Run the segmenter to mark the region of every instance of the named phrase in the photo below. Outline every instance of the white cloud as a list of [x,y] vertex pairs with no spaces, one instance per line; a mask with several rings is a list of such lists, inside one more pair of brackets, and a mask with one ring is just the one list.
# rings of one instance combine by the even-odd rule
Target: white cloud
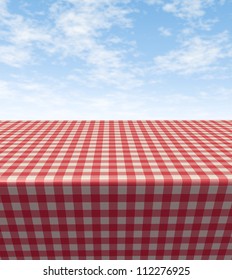
[[219,20],[217,18],[207,19],[206,16],[209,8],[218,5],[224,5],[227,0],[168,0],[170,1],[162,0],[146,0],[146,3],[152,5],[158,5],[162,7],[163,11],[171,14],[177,17],[187,21],[187,23],[191,25],[192,28],[196,29],[196,28],[208,31],[211,30],[212,26]]
[[[134,70],[137,66],[128,67],[130,64],[127,59],[128,49],[124,46],[131,44],[122,40],[112,41],[110,32],[111,28],[121,28],[126,29],[131,28],[133,24],[130,18],[130,14],[134,12],[126,5],[131,1],[119,0],[84,1],[76,0],[67,0],[61,1],[52,5],[51,9],[55,26],[54,32],[55,36],[53,48],[54,52],[62,53],[66,57],[75,57],[82,60],[90,70],[85,72],[87,74],[82,78],[87,81],[96,81],[120,87],[125,84],[134,86],[139,84],[139,78]],[[70,76],[75,80],[75,73]],[[63,3],[70,4],[67,8]]]
[[185,19],[196,18],[197,18],[201,17],[205,15],[205,9],[215,4],[223,4],[224,2],[225,1],[207,0],[174,0],[170,1],[158,0],[147,0],[145,1],[149,4],[157,4],[162,5],[163,10],[166,12],[171,13],[177,17]]
[[116,86],[120,86],[123,84],[138,85],[138,81],[139,77],[135,74],[135,64],[132,68],[128,67],[127,55],[131,48],[130,43],[123,40],[112,41],[110,32],[111,28],[121,28],[126,29],[131,28],[133,24],[130,16],[134,11],[126,5],[132,1],[122,0],[101,0],[97,1],[87,0],[60,0],[50,5],[49,13],[50,23],[42,23],[33,18],[11,13],[6,9],[6,5],[2,5],[0,24],[1,29],[0,34],[6,44],[0,47],[0,62],[7,64],[14,67],[20,67],[30,63],[38,62],[39,58],[38,54],[38,50],[44,52],[45,55],[55,55],[60,58],[75,58],[81,60],[85,65],[85,69],[92,69],[89,71],[82,71],[82,80],[95,80]]
[[229,40],[227,32],[224,32],[216,36],[211,37],[207,39],[203,39],[198,36],[196,36],[182,43],[180,49],[171,51],[165,55],[155,57],[155,67],[156,71],[161,72],[173,72],[181,74],[189,74],[200,73],[214,70],[218,69],[218,62],[222,59],[231,57],[230,50],[232,46],[228,43]]
[[21,49],[14,45],[8,45],[6,46],[0,46],[0,62],[4,63],[10,66],[17,67],[21,67],[21,66],[29,61],[31,61],[31,58],[29,52],[25,49]]
[[0,12],[1,14],[5,12],[6,10],[7,2],[9,1],[5,0],[1,0],[0,5]]
[[[219,21],[215,13],[210,13],[210,7],[216,9],[218,5],[224,5],[227,0],[168,0],[170,1],[162,0],[146,0],[146,3],[152,5],[156,5],[162,8],[163,11],[183,20],[183,23],[188,25],[184,28],[184,32],[188,32],[192,33],[196,31],[196,30],[211,31],[213,26]],[[212,8],[211,11],[212,12]]]
[[[69,40],[71,39],[76,42],[79,40],[77,47],[84,44],[84,46],[77,48],[73,49],[73,52],[77,51],[79,52],[86,48],[88,49],[91,47],[90,43],[95,42],[96,44],[96,40],[102,36],[102,31],[110,30],[113,26],[117,26],[125,28],[128,28],[132,26],[132,22],[128,16],[132,11],[126,7],[121,7],[117,4],[129,2],[127,1],[116,1],[112,0],[106,1],[80,1],[63,0],[56,3],[51,6],[51,10],[56,27],[56,31],[62,32],[63,39]],[[73,4],[66,9],[65,3],[71,3]]]
[[0,30],[1,39],[4,40],[4,45],[0,45],[0,62],[7,64],[14,67],[19,67],[24,65],[29,62],[33,61],[32,53],[34,48],[38,45],[46,44],[51,40],[51,36],[44,30],[39,26],[35,24],[32,20],[26,19],[22,15],[14,14],[10,13],[7,9],[7,1],[0,4],[0,24],[1,32]]
[[172,35],[172,33],[170,29],[168,28],[162,27],[161,26],[158,30],[162,36],[168,37]]
[[164,4],[163,9],[167,12],[172,13],[176,16],[182,18],[195,18],[203,16],[205,13],[204,8],[208,6],[213,4],[214,1],[212,0],[193,0],[195,1],[189,0],[175,0],[170,3],[168,3]]

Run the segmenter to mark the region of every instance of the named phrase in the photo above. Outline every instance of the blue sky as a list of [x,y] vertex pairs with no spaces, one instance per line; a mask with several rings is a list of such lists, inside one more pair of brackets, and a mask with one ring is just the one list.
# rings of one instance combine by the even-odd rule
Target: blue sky
[[232,0],[146,0],[142,1],[136,0],[29,0],[0,0],[0,119],[167,119],[232,119]]

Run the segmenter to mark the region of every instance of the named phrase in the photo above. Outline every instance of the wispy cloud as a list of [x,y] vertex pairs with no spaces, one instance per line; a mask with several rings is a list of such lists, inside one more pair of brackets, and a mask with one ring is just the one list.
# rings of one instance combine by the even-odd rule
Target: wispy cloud
[[147,3],[151,5],[159,5],[163,11],[183,20],[183,22],[189,26],[183,30],[192,32],[197,29],[206,31],[210,31],[214,25],[218,22],[218,18],[210,13],[210,8],[214,8],[217,6],[221,6],[225,4],[226,0],[193,0],[195,1],[189,0],[171,0],[167,1],[161,0],[146,0]]
[[158,30],[162,36],[167,37],[171,36],[172,34],[171,30],[168,28],[162,27],[161,26]]
[[168,13],[170,13],[177,17],[184,19],[192,19],[201,17],[205,15],[205,12],[207,8],[217,4],[222,5],[225,3],[225,0],[173,0],[169,1],[159,0],[146,0],[147,3],[152,5],[155,4],[161,5],[163,10]]
[[171,51],[164,55],[155,57],[154,61],[156,71],[164,73],[170,72],[174,72],[180,74],[193,74],[197,73],[199,74],[203,72],[218,70],[221,66],[217,63],[222,59],[229,58],[231,57],[231,50],[232,46],[229,42],[228,32],[224,32],[214,36],[207,38],[203,38],[196,36],[190,39],[183,41],[180,47],[176,50]]
[[188,0],[172,0],[174,1],[170,1],[167,3],[163,4],[163,10],[169,13],[171,13],[178,17],[187,19],[192,18],[196,18],[204,16],[205,12],[205,8],[209,6],[214,4],[215,0],[194,0],[196,1]]
[[[129,68],[126,57],[127,51],[124,46],[128,43],[123,40],[123,46],[121,46],[121,40],[111,40],[110,31],[107,36],[105,33],[113,28],[123,28],[124,30],[132,27],[133,23],[129,16],[134,11],[126,5],[129,1],[122,0],[98,1],[77,1],[65,0],[54,4],[51,8],[55,25],[55,33],[56,33],[54,49],[61,52],[65,56],[73,56],[85,62],[91,69],[86,76],[85,79],[95,80],[121,87],[124,79],[124,85],[137,84],[138,77],[132,69],[136,67]],[[63,2],[71,4],[67,9]]]
[[18,48],[17,46],[13,45],[9,45],[5,46],[0,46],[0,62],[1,62],[14,67],[19,67],[29,61],[30,61],[31,58],[28,50],[26,49]]
[[2,0],[0,3],[0,12],[2,13],[6,11],[6,6],[8,1],[6,0]]
[[4,45],[0,45],[0,62],[4,63],[10,66],[19,67],[32,62],[33,58],[32,54],[34,49],[39,46],[46,44],[51,40],[51,36],[42,28],[38,25],[32,20],[26,19],[21,15],[10,13],[7,8],[7,1],[2,1],[0,7],[0,24],[1,32],[0,30],[1,39],[4,40]]
[[[122,39],[112,40],[111,32],[112,28],[123,29],[123,30],[133,28],[133,23],[130,15],[134,13],[133,9],[127,5],[131,1],[123,0],[101,0],[97,1],[63,0],[58,0],[49,7],[47,16],[51,19],[50,24],[46,23],[38,22],[34,19],[13,13],[10,13],[5,2],[1,4],[1,14],[0,27],[2,27],[1,35],[5,42],[4,46],[0,46],[0,62],[1,62],[13,67],[21,67],[27,64],[38,63],[39,56],[36,54],[38,50],[43,52],[44,56],[59,56],[61,60],[72,59],[77,59],[84,63],[84,67],[87,71],[82,71],[82,80],[86,80],[87,83],[96,81],[119,87],[134,87],[141,84],[141,80],[138,75],[139,66],[128,60],[127,53],[131,53],[133,42]],[[72,77],[76,74],[73,70]]]

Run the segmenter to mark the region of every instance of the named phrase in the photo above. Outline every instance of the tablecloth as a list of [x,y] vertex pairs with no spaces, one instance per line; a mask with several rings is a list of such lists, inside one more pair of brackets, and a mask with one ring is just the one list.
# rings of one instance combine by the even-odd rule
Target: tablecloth
[[35,121],[0,121],[0,259],[74,259],[79,260],[132,259],[232,259],[232,120],[179,120],[125,120]]

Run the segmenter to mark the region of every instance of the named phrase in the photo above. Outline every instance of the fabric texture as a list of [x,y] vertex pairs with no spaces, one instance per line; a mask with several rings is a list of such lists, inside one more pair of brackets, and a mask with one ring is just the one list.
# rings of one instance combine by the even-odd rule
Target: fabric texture
[[150,120],[126,121],[96,121],[0,121],[0,259],[221,259],[232,259],[232,121],[154,121]]

